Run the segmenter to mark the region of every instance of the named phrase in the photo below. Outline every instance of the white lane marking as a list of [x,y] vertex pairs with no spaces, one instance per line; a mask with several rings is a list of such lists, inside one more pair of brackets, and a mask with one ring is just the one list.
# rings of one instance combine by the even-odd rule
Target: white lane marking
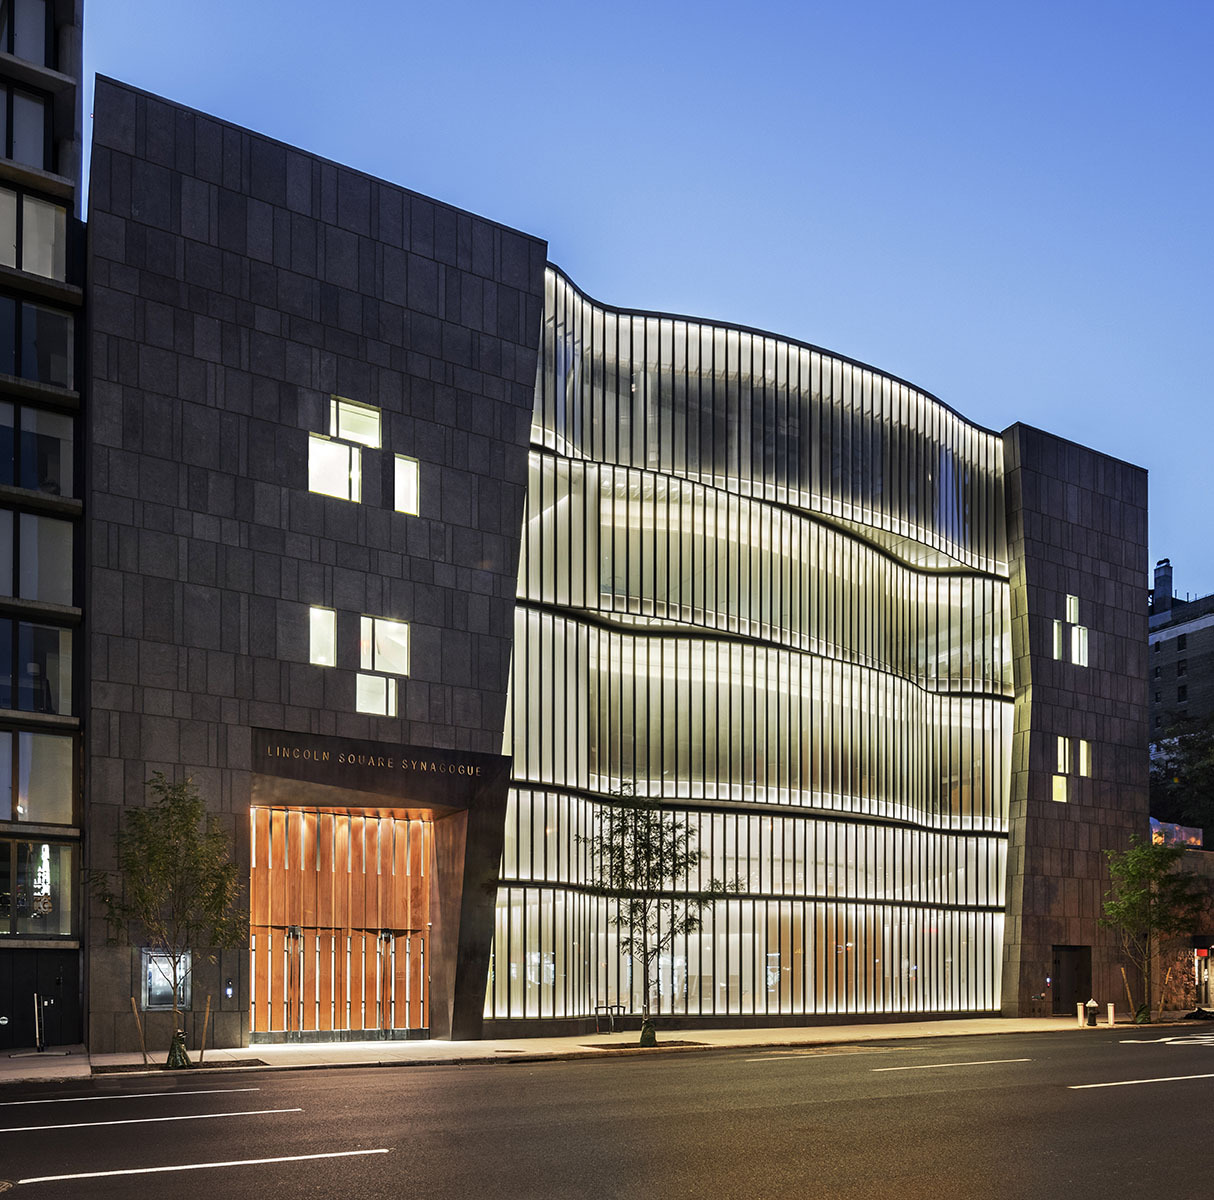
[[247,1087],[243,1088],[233,1088],[198,1090],[172,1091],[153,1093],[134,1092],[46,1099],[0,1102],[0,1107],[26,1105],[67,1103],[76,1102],[153,1097],[167,1097],[197,1095],[204,1095],[259,1091],[260,1087]]
[[745,1062],[765,1062],[781,1060],[786,1061],[794,1059],[811,1058],[821,1058],[854,1055],[855,1051],[846,1051],[819,1053],[805,1051],[786,1054],[775,1054],[767,1055],[761,1058],[748,1058]]
[[234,1160],[93,1172],[26,1178],[18,1180],[18,1184],[65,1181],[80,1179],[196,1170],[214,1168],[247,1166],[389,1153],[389,1148],[322,1153],[243,1160]]
[[903,1071],[907,1070],[930,1069],[984,1065],[992,1065],[1033,1061],[1029,1058],[1017,1058],[1004,1060],[985,1060],[949,1063],[926,1064],[911,1066],[903,1066],[884,1068],[873,1068],[873,1072]]
[[1184,1035],[1137,1039],[1120,1039],[1121,1044],[1146,1044],[1195,1045],[1203,1045],[1210,1046],[1214,1045],[1214,1033],[1200,1034],[1196,1032]]
[[299,1112],[303,1108],[290,1108],[236,1112],[228,1112],[147,1118],[72,1123],[36,1126],[0,1128],[0,1133],[5,1133],[64,1130],[76,1128],[110,1126],[178,1121]]
[[1115,1087],[1188,1080],[1214,1078],[1214,1072],[1204,1074],[1146,1079],[1120,1081],[1088,1084],[1084,1085],[1068,1085],[1068,1090],[1081,1090],[1099,1088]]

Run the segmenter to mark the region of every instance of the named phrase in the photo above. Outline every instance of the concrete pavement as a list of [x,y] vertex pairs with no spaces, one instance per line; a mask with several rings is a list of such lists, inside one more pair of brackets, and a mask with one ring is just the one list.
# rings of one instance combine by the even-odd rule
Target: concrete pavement
[[[234,1069],[298,1069],[349,1066],[432,1065],[450,1063],[618,1056],[627,1052],[650,1053],[637,1047],[637,1030],[611,1034],[470,1041],[394,1041],[270,1044],[205,1051],[204,1067]],[[659,1047],[671,1052],[704,1048],[799,1047],[828,1046],[907,1039],[1074,1030],[1077,1022],[1074,1017],[1004,1019],[993,1017],[827,1026],[669,1030],[658,1029]],[[27,1052],[0,1055],[0,1085],[33,1080],[66,1080],[119,1071],[144,1071],[141,1053],[89,1054],[85,1046],[57,1047],[42,1054]],[[146,1070],[160,1074],[168,1047],[157,1047]]]

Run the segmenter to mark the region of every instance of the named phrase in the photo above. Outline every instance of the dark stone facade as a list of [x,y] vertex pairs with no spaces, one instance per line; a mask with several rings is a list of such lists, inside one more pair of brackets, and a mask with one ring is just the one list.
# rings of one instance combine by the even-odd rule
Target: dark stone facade
[[[87,463],[89,691],[85,810],[90,868],[109,868],[120,809],[139,802],[151,771],[192,776],[213,810],[222,815],[247,863],[253,728],[500,755],[546,255],[544,242],[106,79],[98,78],[89,200],[91,391]],[[362,504],[308,492],[308,432],[325,433],[332,394],[380,408],[384,450],[364,450]],[[359,715],[354,698],[360,613],[410,622],[410,673],[401,682],[398,718]],[[130,951],[103,947],[104,923],[93,913],[88,954],[89,1043],[96,1052],[137,1045],[129,1004],[136,969]],[[236,952],[195,983],[196,991],[232,974],[241,982],[216,1017],[214,1044],[240,1044],[248,1032],[247,954]],[[338,611],[338,667],[309,664],[308,606],[323,605]],[[421,517],[392,511],[392,452],[420,460]]]
[[[1124,849],[1131,835],[1148,836],[1147,690],[1147,476],[1144,470],[1024,425],[1014,425],[1004,433],[1015,699],[1002,1009],[1005,1015],[1031,1015],[1054,1006],[1047,979],[1055,973],[1055,947],[1090,948],[1090,994],[1100,1003],[1124,1004],[1117,935],[1096,924],[1108,883],[1105,851]],[[1068,801],[1053,800],[1058,737],[1087,740],[1091,747],[1091,775],[1067,774]],[[1079,623],[1088,629],[1088,666],[1074,665],[1067,645],[1061,660],[1055,658],[1053,620],[1063,621],[1069,639],[1066,596],[1078,597]]]

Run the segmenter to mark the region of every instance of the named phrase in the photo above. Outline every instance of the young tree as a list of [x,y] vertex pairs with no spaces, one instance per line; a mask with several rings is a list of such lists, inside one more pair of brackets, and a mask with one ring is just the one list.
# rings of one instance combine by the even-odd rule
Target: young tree
[[174,1031],[180,1028],[179,991],[196,955],[212,961],[216,950],[241,946],[246,934],[246,917],[240,903],[241,875],[232,859],[229,840],[214,814],[209,814],[191,779],[174,783],[157,771],[147,785],[155,801],[149,807],[127,809],[117,837],[117,872],[100,872],[93,880],[95,894],[105,908],[112,943],[136,933],[144,945],[167,959],[171,972]]
[[1178,939],[1193,932],[1208,899],[1206,889],[1194,875],[1177,869],[1185,852],[1184,847],[1163,845],[1133,837],[1124,852],[1107,851],[1111,886],[1104,899],[1100,924],[1119,931],[1124,956],[1141,976],[1145,1002],[1138,1010],[1150,1021],[1152,1002],[1152,977],[1155,958]]
[[649,1006],[656,964],[681,936],[701,928],[703,909],[716,898],[742,890],[736,882],[712,881],[707,889],[688,888],[689,874],[702,858],[688,820],[662,808],[658,802],[636,796],[628,784],[599,807],[594,834],[577,839],[588,847],[591,879],[595,888],[613,902],[612,922],[620,932],[619,947],[639,967],[643,989],[641,1045],[655,1044]]

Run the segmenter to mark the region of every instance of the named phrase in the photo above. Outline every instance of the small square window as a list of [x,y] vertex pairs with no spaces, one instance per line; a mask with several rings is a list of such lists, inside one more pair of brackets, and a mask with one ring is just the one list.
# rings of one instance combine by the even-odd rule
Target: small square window
[[1066,619],[1070,624],[1078,623],[1079,619],[1079,601],[1077,596],[1068,594],[1066,597]]
[[[142,956],[143,1009],[148,1010],[171,1010],[173,1006],[173,969],[171,955],[144,948]],[[179,958],[177,967],[178,1009],[189,1010],[191,1006],[191,952],[185,950]]]
[[381,447],[380,412],[377,408],[333,395],[330,408],[330,436],[376,448]]
[[1071,658],[1073,664],[1085,667],[1088,665],[1088,630],[1085,626],[1075,625],[1071,631],[1072,637]]
[[355,447],[333,441],[320,434],[309,434],[309,491],[355,502],[361,502],[361,474],[360,451]]
[[310,642],[309,659],[312,664],[329,667],[336,667],[336,610],[320,607],[311,607],[309,611],[309,628]]
[[397,716],[397,695],[396,680],[380,676],[358,674],[356,678],[356,710],[361,713],[393,717]]
[[360,664],[363,669],[406,675],[409,671],[409,627],[407,623],[384,618],[363,616],[361,621],[360,636]]
[[419,515],[419,465],[418,460],[397,454],[395,458],[395,511],[415,516]]
[[1052,783],[1052,798],[1054,802],[1067,803],[1067,781],[1065,776],[1061,775],[1054,775]]

